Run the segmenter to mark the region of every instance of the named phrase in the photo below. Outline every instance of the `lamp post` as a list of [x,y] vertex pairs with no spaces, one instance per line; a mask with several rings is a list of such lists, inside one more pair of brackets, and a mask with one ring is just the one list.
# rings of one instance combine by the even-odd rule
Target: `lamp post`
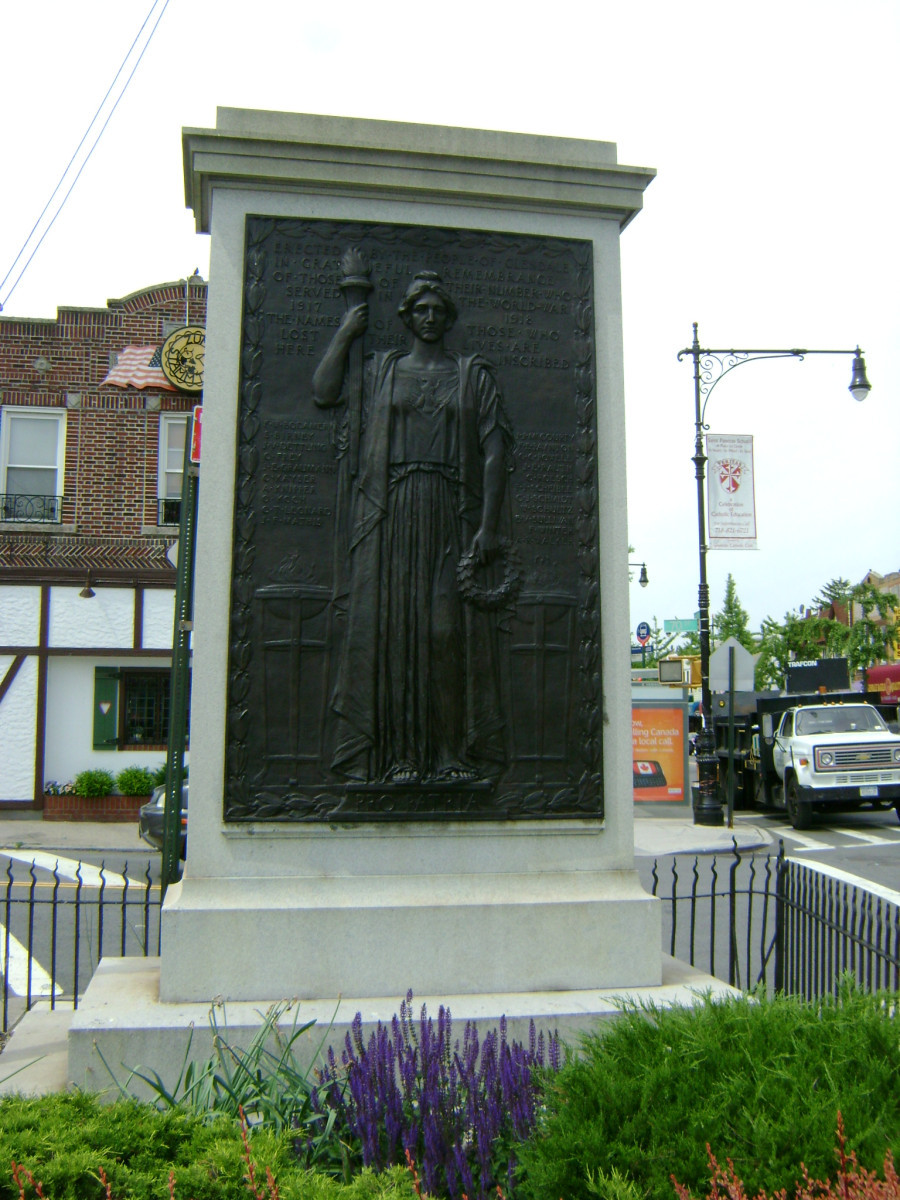
[[698,793],[694,811],[694,824],[716,826],[724,824],[723,808],[717,797],[717,757],[711,721],[710,660],[710,612],[707,574],[706,487],[706,458],[704,436],[709,427],[704,422],[706,407],[713,390],[725,375],[738,367],[759,359],[794,358],[801,361],[808,355],[834,354],[853,355],[852,374],[849,390],[856,401],[862,401],[870,390],[861,350],[821,350],[796,349],[778,350],[745,350],[701,348],[698,337],[698,324],[693,323],[693,345],[677,353],[679,363],[687,356],[692,357],[694,368],[695,431],[695,452],[692,460],[695,466],[698,518],[699,578],[698,602],[701,679],[702,727],[697,742]]
[[[645,588],[648,586],[649,580],[645,562],[639,563],[634,563],[628,562],[629,568],[636,568],[640,567],[640,572],[638,580],[640,587]],[[641,642],[641,665],[643,668],[646,664],[646,638]],[[638,638],[641,639],[640,626],[639,627]]]
[[642,588],[646,588],[649,582],[646,565],[645,563],[628,563],[629,568],[635,568],[640,567],[640,574],[638,580],[639,584]]

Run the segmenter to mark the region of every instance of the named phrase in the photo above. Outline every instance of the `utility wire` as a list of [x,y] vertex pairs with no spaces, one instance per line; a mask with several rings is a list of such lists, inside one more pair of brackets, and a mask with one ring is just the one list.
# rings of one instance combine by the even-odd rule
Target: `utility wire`
[[[165,0],[156,20],[125,82],[95,139],[58,207],[40,237],[0,306],[2,312],[34,257],[62,210],[84,169],[89,161],[139,65],[169,4],[169,0]],[[20,260],[68,174],[80,151],[97,121],[114,87],[158,4],[159,0],[153,0],[151,7],[90,123],[52,193],[15,259],[0,284],[0,290],[4,286]]]
[[98,108],[62,174],[52,193],[15,259],[0,284],[1,291],[21,258],[70,170],[109,97],[145,27],[158,0],[154,0],[153,6],[144,21]]

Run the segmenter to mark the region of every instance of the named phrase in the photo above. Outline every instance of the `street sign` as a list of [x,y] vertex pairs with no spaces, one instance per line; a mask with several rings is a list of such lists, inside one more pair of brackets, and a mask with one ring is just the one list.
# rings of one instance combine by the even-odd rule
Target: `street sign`
[[191,437],[190,460],[192,464],[199,464],[200,460],[201,448],[202,410],[202,406],[194,406],[193,413],[193,420]]
[[648,622],[643,621],[638,624],[636,631],[636,635],[638,640],[642,646],[646,645],[650,638],[651,632]]
[[729,649],[734,649],[734,686],[736,690],[752,691],[754,687],[754,668],[758,656],[753,655],[734,638],[730,637],[711,654],[709,664],[709,678],[711,691],[724,692],[729,689]]
[[693,618],[679,619],[666,619],[664,622],[664,632],[669,633],[699,632],[699,621],[697,617]]

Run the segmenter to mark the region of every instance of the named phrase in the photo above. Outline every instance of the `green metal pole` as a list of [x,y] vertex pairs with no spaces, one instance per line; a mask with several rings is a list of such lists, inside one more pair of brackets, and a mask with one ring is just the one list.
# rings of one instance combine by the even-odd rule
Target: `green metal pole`
[[177,880],[180,872],[181,804],[184,775],[184,755],[187,737],[188,702],[190,672],[190,638],[192,627],[194,558],[198,487],[198,468],[190,459],[193,420],[189,417],[186,430],[178,553],[170,695],[169,724],[166,767],[166,785],[161,887],[163,897],[169,884]]

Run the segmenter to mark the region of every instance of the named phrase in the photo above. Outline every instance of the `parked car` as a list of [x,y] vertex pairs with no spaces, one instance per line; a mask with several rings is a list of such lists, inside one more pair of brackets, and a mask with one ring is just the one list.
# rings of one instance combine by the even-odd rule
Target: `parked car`
[[[159,785],[153,790],[150,800],[139,810],[139,834],[141,838],[156,849],[162,850],[164,833],[165,785]],[[186,853],[188,794],[189,788],[189,781],[185,780],[182,787],[182,797],[180,819],[181,836],[180,857],[184,860]]]

